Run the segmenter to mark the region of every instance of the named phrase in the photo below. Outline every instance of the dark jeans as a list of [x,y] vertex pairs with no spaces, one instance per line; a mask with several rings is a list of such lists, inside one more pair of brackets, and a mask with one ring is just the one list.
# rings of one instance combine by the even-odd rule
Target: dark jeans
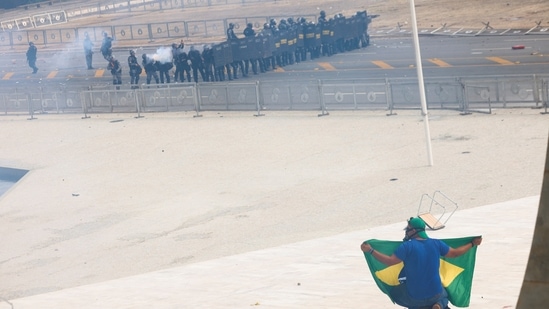
[[445,289],[440,293],[430,298],[426,299],[415,299],[410,296],[406,288],[406,283],[403,283],[397,286],[396,286],[391,289],[390,294],[391,298],[399,305],[411,309],[429,308],[436,303],[440,303],[442,308],[446,308],[448,304],[448,295]]
[[88,69],[92,69],[92,62],[93,52],[89,51],[86,51],[85,54],[87,67]]
[[29,67],[33,69],[33,73],[35,73],[39,70],[38,69],[36,66],[36,59],[29,59],[28,61]]

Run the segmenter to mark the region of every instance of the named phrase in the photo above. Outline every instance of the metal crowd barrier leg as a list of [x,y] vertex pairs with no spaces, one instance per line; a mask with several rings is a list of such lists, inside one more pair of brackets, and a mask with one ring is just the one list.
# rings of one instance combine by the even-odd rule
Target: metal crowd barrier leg
[[258,117],[260,116],[264,116],[264,114],[261,114],[261,105],[260,98],[261,98],[260,94],[260,90],[259,81],[256,81],[256,104],[257,112],[254,116]]
[[137,115],[135,118],[143,118],[143,116],[141,114],[141,106],[139,98],[142,93],[140,90],[138,93],[138,89],[134,89],[132,90],[134,94],[136,107]]
[[326,109],[324,98],[324,95],[322,81],[320,80],[318,80],[318,86],[320,99],[321,113],[321,114],[316,115],[319,117],[325,116],[329,115],[329,114]]
[[201,97],[200,86],[199,88],[198,84],[194,83],[194,91],[193,91],[195,107],[196,115],[193,116],[193,118],[201,117],[203,116],[199,113],[200,111],[201,101]]
[[26,119],[28,120],[32,120],[37,119],[34,116],[34,110],[32,100],[30,93],[27,93],[27,103],[29,111],[29,113],[30,117]]
[[388,78],[386,78],[385,81],[386,88],[385,92],[387,93],[386,98],[387,110],[389,110],[389,113],[385,115],[388,116],[393,116],[398,114],[393,112],[394,109],[394,105],[391,98],[392,89],[389,82]]

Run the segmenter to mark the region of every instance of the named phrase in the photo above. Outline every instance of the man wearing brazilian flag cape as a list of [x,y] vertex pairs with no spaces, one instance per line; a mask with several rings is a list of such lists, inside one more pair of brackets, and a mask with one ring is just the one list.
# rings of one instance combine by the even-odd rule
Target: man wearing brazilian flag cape
[[390,297],[393,302],[410,309],[447,309],[449,302],[458,307],[469,307],[469,302],[475,261],[476,247],[482,243],[482,236],[440,240],[428,237],[425,231],[425,222],[418,217],[408,219],[403,242],[374,240],[362,242],[361,247],[371,272],[376,283],[381,290]]

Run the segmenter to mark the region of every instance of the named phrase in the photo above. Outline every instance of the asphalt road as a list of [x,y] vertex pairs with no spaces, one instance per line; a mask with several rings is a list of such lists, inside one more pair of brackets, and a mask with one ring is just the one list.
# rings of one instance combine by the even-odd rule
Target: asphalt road
[[[489,75],[544,74],[549,73],[549,36],[537,35],[523,36],[475,36],[462,37],[440,36],[421,36],[420,41],[424,78],[453,77]],[[415,58],[412,38],[408,37],[395,37],[381,38],[372,38],[370,47],[349,52],[307,61],[292,65],[263,74],[255,75],[242,80],[248,81],[252,80],[333,79],[347,79],[416,77]],[[73,45],[61,50],[39,50],[37,65],[40,69],[37,74],[31,74],[31,70],[26,63],[24,52],[5,53],[0,59],[0,68],[1,88],[65,85],[72,87],[85,87],[97,85],[109,85],[113,82],[110,73],[105,69],[107,64],[98,51],[94,55],[94,70],[87,70],[82,49]],[[118,47],[114,45],[114,54],[123,64],[123,83],[129,83],[129,79],[126,61],[129,47]],[[136,47],[138,56],[143,53],[154,54],[158,46]],[[518,45],[523,45],[525,49],[511,49]]]

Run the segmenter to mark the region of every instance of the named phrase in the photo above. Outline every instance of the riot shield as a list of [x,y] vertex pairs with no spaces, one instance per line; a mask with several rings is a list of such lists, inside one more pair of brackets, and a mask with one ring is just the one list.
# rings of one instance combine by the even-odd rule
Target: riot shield
[[247,41],[244,39],[234,39],[229,42],[231,47],[233,62],[243,61],[249,59],[246,57],[247,49]]
[[221,43],[213,45],[213,47],[214,63],[215,67],[219,67],[224,66],[233,62],[232,55],[231,45],[226,41]]

